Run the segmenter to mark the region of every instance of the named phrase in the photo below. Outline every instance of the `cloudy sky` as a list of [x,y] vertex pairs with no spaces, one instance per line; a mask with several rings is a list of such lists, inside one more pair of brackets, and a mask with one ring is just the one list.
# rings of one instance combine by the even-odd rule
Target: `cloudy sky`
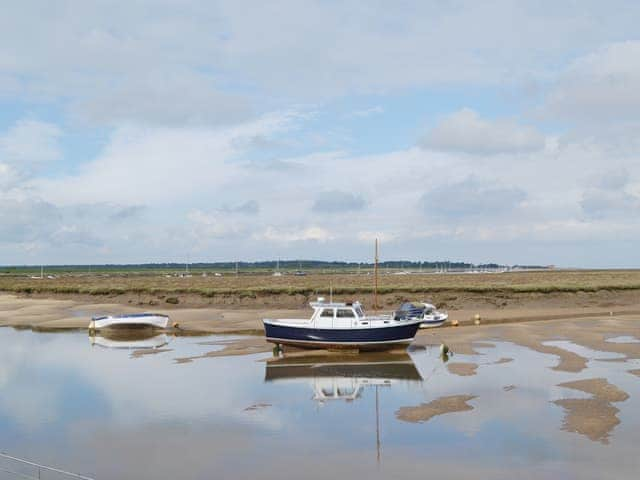
[[271,2],[138,0],[129,2],[23,1],[5,4],[0,20],[0,264],[155,262],[290,258],[370,260],[373,237],[381,238],[383,259],[442,259],[603,267],[640,266],[640,66],[639,3],[631,1],[350,1],[275,1]]

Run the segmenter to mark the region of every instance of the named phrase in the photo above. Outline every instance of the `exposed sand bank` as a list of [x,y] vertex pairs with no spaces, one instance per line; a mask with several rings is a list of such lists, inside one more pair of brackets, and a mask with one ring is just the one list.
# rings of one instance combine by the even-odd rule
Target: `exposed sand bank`
[[614,385],[610,384],[605,378],[595,378],[562,383],[558,385],[558,386],[581,391],[592,395],[597,398],[610,402],[621,402],[628,399],[629,395]]
[[478,365],[474,363],[457,362],[451,363],[447,363],[447,368],[450,373],[461,376],[470,376],[475,375],[478,367]]
[[640,359],[640,343],[617,343],[605,341],[613,335],[628,335],[637,336],[640,332],[640,315],[627,315],[617,317],[589,318],[535,321],[494,325],[484,325],[459,328],[447,327],[420,332],[413,343],[415,347],[431,345],[447,344],[452,352],[460,354],[477,354],[479,348],[485,348],[486,342],[491,340],[512,342],[539,352],[558,356],[558,364],[553,367],[554,370],[577,373],[585,368],[589,358],[557,346],[543,344],[553,340],[567,340],[575,344],[592,350],[622,354],[627,359]]
[[[303,308],[270,308],[268,301],[260,308],[248,308],[235,305],[188,307],[181,305],[176,307],[168,304],[157,305],[121,303],[117,297],[74,296],[52,295],[48,297],[7,294],[0,293],[0,326],[9,326],[47,330],[71,328],[86,328],[92,315],[132,313],[150,311],[171,315],[172,322],[177,322],[182,330],[210,333],[259,333],[263,330],[261,319],[282,317],[307,318],[310,312],[305,303]],[[544,320],[590,318],[595,317],[640,315],[640,300],[633,295],[615,306],[608,305],[606,310],[599,306],[585,306],[584,302],[566,301],[563,307],[552,294],[546,298],[542,297],[534,302],[526,302],[508,307],[480,308],[470,307],[449,311],[451,320],[457,320],[461,326],[472,325],[474,316],[479,313],[483,327],[487,325]],[[97,298],[109,302],[94,302]],[[628,296],[629,292],[619,292]],[[629,302],[635,298],[637,303]],[[609,337],[616,335],[613,331]],[[549,346],[549,351],[555,350]]]
[[[532,320],[539,317],[531,315],[528,321],[503,318],[500,323],[473,325],[463,327],[444,327],[419,331],[412,348],[446,343],[455,354],[477,354],[477,348],[491,348],[493,340],[512,342],[540,352],[558,356],[559,362],[553,369],[570,372],[581,372],[589,359],[558,346],[543,344],[548,341],[564,339],[593,350],[618,353],[625,356],[620,360],[640,358],[640,344],[610,342],[610,338],[623,336],[640,337],[640,314],[626,314],[584,317],[585,313],[574,309],[566,309],[566,316],[556,320]],[[108,313],[124,313],[145,311],[135,307],[109,303],[84,303],[73,300],[27,298],[6,294],[0,294],[0,325],[41,330],[86,329],[92,315]],[[163,309],[153,308],[156,312],[169,314],[173,322],[178,322],[181,334],[201,333],[250,334],[261,336],[263,331],[261,319],[265,317],[305,317],[309,310],[271,310],[199,308]],[[271,346],[260,337],[235,342],[216,349],[215,357],[223,352],[237,354],[271,350]]]
[[552,402],[564,408],[565,412],[562,429],[566,431],[581,434],[592,440],[607,444],[612,431],[620,422],[617,416],[619,409],[612,405],[613,402],[623,402],[629,398],[628,394],[610,383],[605,378],[595,378],[562,383],[559,386],[580,391],[591,394],[592,398],[582,399],[566,398]]
[[413,407],[401,407],[396,413],[396,418],[405,422],[418,423],[424,423],[436,416],[451,413],[473,410],[473,407],[467,403],[477,397],[473,395],[455,395],[453,396],[442,397],[428,403]]

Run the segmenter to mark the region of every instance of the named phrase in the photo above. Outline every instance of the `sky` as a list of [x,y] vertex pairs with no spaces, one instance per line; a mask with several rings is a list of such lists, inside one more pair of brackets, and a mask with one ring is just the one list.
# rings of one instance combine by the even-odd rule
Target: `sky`
[[85,264],[283,259],[372,260],[374,238],[381,240],[381,259],[449,260],[586,267],[640,267],[640,37],[637,26],[640,3],[632,1],[331,1],[256,1],[134,0],[129,2],[23,1],[4,4],[0,22],[0,264]]

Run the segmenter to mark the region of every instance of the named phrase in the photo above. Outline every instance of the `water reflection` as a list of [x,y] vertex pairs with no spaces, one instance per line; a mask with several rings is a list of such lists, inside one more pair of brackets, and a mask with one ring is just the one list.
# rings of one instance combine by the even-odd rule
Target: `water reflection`
[[151,350],[160,348],[168,345],[170,338],[166,333],[158,333],[150,329],[114,329],[112,330],[103,330],[94,335],[89,335],[89,340],[91,345],[105,348],[116,349],[120,349]]
[[279,358],[268,361],[265,368],[265,382],[297,382],[308,383],[313,391],[313,400],[322,403],[333,400],[353,401],[361,397],[363,391],[366,387],[375,386],[389,387],[393,384],[400,381],[420,383],[422,378],[411,357],[405,353],[392,355],[369,355],[330,357],[309,357]]
[[[217,336],[203,337],[168,337],[170,347],[142,349],[143,357],[114,348],[91,347],[84,332],[53,334],[0,329],[0,450],[101,478],[115,478],[204,480],[210,478],[288,478],[301,470],[308,479],[338,477],[419,479],[429,475],[450,478],[607,478],[636,478],[640,464],[636,453],[640,428],[640,381],[627,371],[639,364],[587,361],[580,374],[550,369],[559,362],[558,357],[515,344],[496,342],[491,346],[477,347],[478,355],[454,354],[453,363],[472,363],[478,366],[475,376],[453,375],[440,358],[439,345],[410,350],[409,354],[270,358],[270,352],[211,356],[212,347],[226,348],[230,342],[259,345],[262,338]],[[150,341],[153,337],[100,336],[114,345]],[[607,444],[594,437],[592,426],[606,428]],[[199,358],[193,362],[179,363],[177,358]],[[602,402],[611,402],[615,412]]]

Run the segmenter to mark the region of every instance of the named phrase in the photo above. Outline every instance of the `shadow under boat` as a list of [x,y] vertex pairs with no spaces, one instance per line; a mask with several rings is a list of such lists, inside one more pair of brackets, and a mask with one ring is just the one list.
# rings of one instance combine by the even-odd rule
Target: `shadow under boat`
[[170,337],[164,333],[159,333],[152,328],[143,328],[121,329],[104,329],[88,337],[92,346],[96,346],[113,349],[133,349],[137,350],[148,349],[157,349],[165,346],[170,342]]

